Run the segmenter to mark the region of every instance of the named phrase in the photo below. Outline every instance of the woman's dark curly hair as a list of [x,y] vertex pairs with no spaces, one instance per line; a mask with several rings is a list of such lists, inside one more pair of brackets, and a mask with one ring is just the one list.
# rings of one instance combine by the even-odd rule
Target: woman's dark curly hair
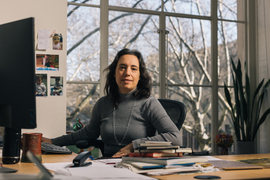
[[132,50],[128,49],[125,48],[118,52],[115,57],[114,60],[104,71],[109,71],[106,77],[106,82],[105,86],[104,91],[113,101],[114,107],[118,107],[119,100],[120,98],[118,88],[118,86],[115,79],[115,71],[119,60],[121,56],[126,55],[133,55],[137,57],[139,61],[140,79],[137,85],[137,90],[132,94],[136,97],[144,97],[148,98],[150,96],[151,90],[151,78],[146,68],[146,66],[142,56],[140,52],[136,50]]

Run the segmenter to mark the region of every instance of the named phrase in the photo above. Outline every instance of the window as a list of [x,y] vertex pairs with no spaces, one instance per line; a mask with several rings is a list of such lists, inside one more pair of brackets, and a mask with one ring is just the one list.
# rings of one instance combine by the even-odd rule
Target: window
[[[94,103],[103,95],[103,91],[105,75],[102,71],[105,65],[111,63],[117,51],[125,47],[141,51],[153,80],[152,95],[158,98],[167,98],[182,101],[188,108],[187,118],[183,126],[183,143],[193,148],[197,151],[206,150],[211,150],[212,139],[209,130],[218,129],[226,132],[231,122],[223,92],[224,82],[232,88],[230,69],[230,57],[235,61],[239,58],[244,60],[245,54],[245,5],[243,0],[173,0],[124,0],[80,1],[68,0],[68,28],[67,87],[67,130],[72,129],[75,119],[79,118],[85,124],[89,121]],[[108,32],[100,30],[101,24],[108,24]],[[108,45],[101,46],[100,39],[108,39]],[[100,51],[107,52],[108,58],[101,59]],[[99,13],[105,11],[108,15],[108,20]],[[210,126],[213,121],[217,122],[215,126]],[[213,90],[214,85],[218,86],[218,90]],[[217,106],[213,106],[211,102],[216,102]],[[216,75],[213,69],[217,70]]]

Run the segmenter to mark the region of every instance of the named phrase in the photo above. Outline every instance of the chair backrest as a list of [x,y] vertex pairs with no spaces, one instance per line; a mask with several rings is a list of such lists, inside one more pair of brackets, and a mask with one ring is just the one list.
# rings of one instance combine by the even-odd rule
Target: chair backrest
[[161,104],[167,113],[168,115],[174,123],[175,123],[179,130],[180,130],[185,120],[186,116],[186,107],[182,102],[174,100],[166,99],[158,99]]

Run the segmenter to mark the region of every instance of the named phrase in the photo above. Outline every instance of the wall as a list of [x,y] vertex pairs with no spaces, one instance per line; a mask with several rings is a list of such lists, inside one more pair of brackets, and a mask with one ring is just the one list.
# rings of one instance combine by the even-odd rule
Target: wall
[[65,89],[66,85],[66,48],[67,14],[67,0],[14,0],[10,1],[1,1],[0,24],[30,17],[35,17],[35,31],[36,43],[37,41],[37,29],[45,29],[50,30],[51,34],[55,30],[63,35],[63,50],[52,50],[52,38],[50,38],[50,48],[42,51],[36,49],[36,54],[59,54],[59,71],[36,71],[36,73],[41,74],[47,74],[47,84],[49,84],[49,76],[62,76],[64,84],[63,96],[56,96],[38,97],[36,98],[37,114],[37,128],[29,130],[23,130],[23,132],[42,132],[44,137],[49,137],[49,138],[65,134],[66,130],[66,93]]
[[[269,10],[270,6],[270,1],[266,0],[259,0],[257,6],[257,10],[258,14],[257,21],[257,83],[259,83],[264,77],[265,81],[269,79],[270,77],[270,38],[269,31],[270,33],[270,24],[269,20],[270,14]],[[269,132],[270,126],[270,115],[269,115],[266,121],[261,125],[260,130],[258,134],[259,144],[259,153],[269,153],[270,151],[270,145],[269,141],[270,131]],[[269,105],[270,99],[270,88],[268,88],[268,92],[264,100],[264,104],[262,108],[262,112],[265,112],[266,109],[270,107]]]

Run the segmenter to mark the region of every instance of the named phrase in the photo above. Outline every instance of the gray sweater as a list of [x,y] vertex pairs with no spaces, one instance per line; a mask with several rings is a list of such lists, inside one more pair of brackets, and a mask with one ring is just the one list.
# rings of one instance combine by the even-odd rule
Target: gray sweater
[[[105,144],[104,151],[105,154],[113,154],[117,152],[122,148],[132,142],[134,149],[138,148],[139,144],[145,140],[162,141],[169,141],[176,145],[180,145],[180,133],[178,129],[169,117],[157,99],[151,96],[148,98],[135,98],[132,93],[125,94],[120,94],[120,101],[118,107],[115,111],[115,118],[113,118],[113,114],[114,108],[111,99],[107,96],[100,98],[96,103],[93,109],[91,119],[88,125],[87,125],[82,129],[73,133],[52,139],[52,143],[60,146],[73,145],[78,141],[84,139],[96,139],[101,135],[102,140]],[[155,133],[157,129],[158,134]]]

